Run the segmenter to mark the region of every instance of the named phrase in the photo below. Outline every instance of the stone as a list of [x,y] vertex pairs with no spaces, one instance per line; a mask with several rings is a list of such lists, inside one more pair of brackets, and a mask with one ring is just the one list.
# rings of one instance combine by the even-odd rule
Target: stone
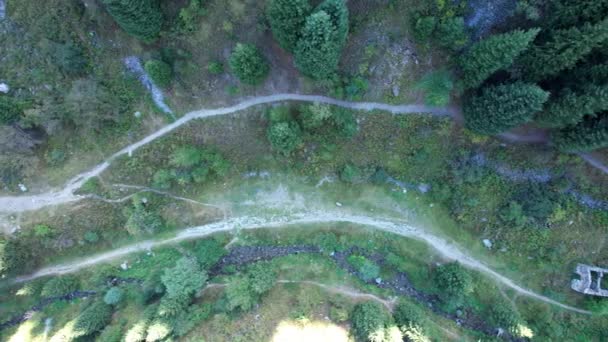
[[423,183],[418,186],[418,190],[422,193],[426,193],[430,190],[431,186]]
[[10,91],[10,87],[5,83],[0,83],[0,93],[4,93],[5,94],[9,92]]
[[136,118],[140,118],[142,115],[143,114],[139,111],[138,111],[134,113],[134,115]]
[[29,191],[28,190],[28,189],[24,184],[20,183],[19,185],[18,183],[18,186],[20,190],[20,191],[25,192]]
[[580,279],[573,279],[571,282],[571,288],[575,291],[588,295],[604,297],[608,297],[608,287],[602,283],[603,279],[608,273],[608,269],[581,264],[576,265],[575,273],[579,276]]
[[400,89],[399,85],[394,85],[392,88],[392,93],[394,97],[398,97],[400,93]]
[[128,264],[126,261],[124,262],[120,265],[120,267],[122,270],[127,270],[128,268]]
[[342,207],[342,203],[338,202],[336,202],[336,206],[341,207]]
[[382,283],[382,279],[380,278],[376,278],[375,280],[376,284],[381,284]]
[[490,241],[492,240],[487,239],[483,239],[482,242],[486,248],[491,249],[493,245],[494,244]]

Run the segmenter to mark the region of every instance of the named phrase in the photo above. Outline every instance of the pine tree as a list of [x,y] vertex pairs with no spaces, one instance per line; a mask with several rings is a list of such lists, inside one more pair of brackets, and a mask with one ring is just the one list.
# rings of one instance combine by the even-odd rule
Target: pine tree
[[335,28],[335,33],[334,38],[336,45],[342,48],[346,42],[349,31],[349,18],[348,9],[346,5],[344,0],[326,0],[318,6],[315,12],[323,11],[329,15],[333,24]]
[[584,23],[595,23],[604,19],[608,12],[608,0],[553,0],[547,12],[548,18],[545,20],[548,28],[564,28],[577,25]]
[[477,43],[467,52],[461,57],[459,62],[463,75],[463,83],[466,88],[474,88],[480,85],[496,71],[509,67],[520,54],[526,49],[540,31],[539,29],[532,29],[527,31],[517,30],[502,34],[494,35]]
[[540,45],[533,46],[520,58],[519,63],[521,67],[523,77],[529,80],[536,81],[542,80],[556,75],[562,71],[573,68],[578,62],[608,40],[608,18],[596,24],[587,23],[581,27],[573,27],[566,29],[552,31],[549,36],[548,40]]
[[271,0],[268,5],[266,13],[272,31],[275,38],[283,49],[292,52],[295,50],[302,29],[311,10],[311,7],[307,0]]
[[121,27],[128,33],[145,42],[152,42],[158,37],[163,21],[163,17],[158,0],[103,0],[109,13]]
[[561,150],[567,152],[586,152],[605,147],[608,147],[608,112],[604,112],[596,117],[588,117],[577,125],[568,127],[552,132],[551,137],[552,142]]
[[472,131],[481,134],[488,135],[492,135],[500,133],[532,120],[535,114],[543,109],[543,104],[547,101],[549,94],[536,85],[521,83],[516,83],[485,88],[479,96],[475,96],[469,99],[465,104],[463,109],[466,127]]
[[268,63],[264,56],[259,51],[256,47],[250,44],[244,44],[238,43],[231,55],[229,61],[230,67],[237,77],[244,83],[254,85],[261,83],[267,77],[270,68]]
[[591,85],[586,87],[583,92],[574,92],[570,90],[566,90],[561,96],[548,104],[545,110],[536,116],[535,122],[543,127],[552,128],[557,128],[575,125],[579,122],[586,116],[594,116],[596,113],[608,110],[608,85],[602,86]]
[[340,48],[336,45],[335,34],[336,29],[331,21],[331,17],[322,10],[309,16],[302,33],[302,37],[298,43],[295,53],[295,62],[298,69],[303,73],[315,79],[322,79],[327,78],[333,74],[336,70],[339,62]]

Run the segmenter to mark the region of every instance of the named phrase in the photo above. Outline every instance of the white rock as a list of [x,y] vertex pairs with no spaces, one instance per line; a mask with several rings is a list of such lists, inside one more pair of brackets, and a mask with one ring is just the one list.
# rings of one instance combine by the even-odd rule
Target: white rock
[[0,83],[0,91],[1,93],[5,93],[5,94],[9,92],[10,88],[6,83]]
[[142,115],[143,114],[139,111],[138,111],[134,113],[134,115],[136,118],[140,118]]
[[336,202],[336,206],[341,207],[342,207],[342,203],[338,202]]
[[128,264],[125,260],[125,262],[123,262],[120,266],[122,270],[127,270],[128,268]]
[[25,185],[20,183],[21,184],[18,184],[19,189],[23,192],[27,192],[28,190],[28,189]]
[[491,249],[493,244],[492,244],[491,240],[487,239],[483,239],[482,241],[485,247],[489,249]]

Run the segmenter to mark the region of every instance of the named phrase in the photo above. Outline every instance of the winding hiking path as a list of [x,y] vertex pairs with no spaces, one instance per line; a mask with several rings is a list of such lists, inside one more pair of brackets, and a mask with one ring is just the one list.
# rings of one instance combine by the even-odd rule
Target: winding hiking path
[[227,115],[242,111],[255,106],[288,101],[294,101],[329,104],[349,109],[367,111],[379,110],[389,112],[393,114],[405,114],[426,113],[437,116],[453,116],[459,111],[456,107],[433,107],[422,105],[391,105],[382,103],[366,102],[351,102],[318,95],[284,94],[276,94],[274,95],[254,97],[232,106],[215,109],[206,109],[190,112],[174,122],[150,134],[139,141],[127,146],[109,157],[104,161],[90,170],[82,173],[69,180],[63,189],[55,190],[40,194],[20,196],[8,196],[0,197],[0,213],[16,213],[37,210],[48,206],[64,204],[77,201],[85,197],[73,194],[89,179],[99,175],[107,169],[115,159],[123,155],[132,153],[142,147],[160,138],[195,119],[201,119],[209,117]]
[[423,241],[432,247],[445,258],[458,261],[465,266],[483,273],[519,293],[543,302],[555,305],[567,310],[590,315],[590,312],[564,304],[519,286],[515,282],[493,270],[485,264],[462,251],[456,244],[434,235],[424,230],[396,220],[369,217],[363,215],[353,214],[345,211],[320,211],[304,212],[287,216],[274,216],[268,219],[247,216],[235,217],[209,224],[185,229],[181,231],[174,237],[161,240],[150,240],[137,243],[68,263],[43,268],[32,274],[14,279],[12,283],[20,283],[46,276],[72,273],[85,268],[120,258],[132,253],[146,251],[152,248],[176,243],[203,237],[220,232],[228,232],[234,230],[249,230],[265,228],[282,228],[290,226],[296,226],[316,224],[326,224],[344,222],[370,227]]

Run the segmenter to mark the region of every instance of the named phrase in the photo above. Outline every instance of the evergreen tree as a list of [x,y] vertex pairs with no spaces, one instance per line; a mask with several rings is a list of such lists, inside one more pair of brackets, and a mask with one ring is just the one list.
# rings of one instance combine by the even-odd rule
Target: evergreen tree
[[520,83],[502,85],[485,88],[480,95],[470,98],[465,104],[463,109],[466,127],[472,131],[480,134],[491,135],[500,133],[532,120],[535,114],[543,109],[543,104],[547,101],[549,94],[536,85]]
[[463,75],[463,83],[466,88],[474,88],[480,85],[496,71],[509,67],[522,52],[527,49],[529,45],[540,31],[539,29],[532,29],[527,31],[517,30],[502,34],[494,35],[475,44],[461,57],[459,62]]
[[307,0],[271,0],[268,5],[266,13],[272,31],[275,38],[283,49],[292,52],[294,51],[302,29],[311,10],[311,7]]
[[530,80],[537,81],[545,79],[559,74],[561,71],[573,68],[581,59],[590,54],[593,50],[602,46],[608,39],[608,18],[596,24],[587,23],[581,27],[573,27],[566,29],[551,31],[547,41],[539,45],[533,46],[520,58],[519,63],[521,67],[523,77]]
[[595,23],[604,19],[608,12],[608,0],[553,0],[547,12],[548,16],[546,20],[547,27],[554,28],[565,28],[571,26],[579,25],[585,23]]
[[326,13],[331,17],[331,21],[335,28],[334,36],[334,40],[337,46],[341,49],[346,42],[349,31],[349,18],[348,9],[344,0],[326,0],[317,7],[316,12],[322,11]]
[[261,83],[267,76],[269,71],[269,64],[265,58],[256,47],[250,44],[244,44],[238,43],[232,53],[229,60],[230,67],[237,77],[244,83],[254,85]]
[[590,151],[608,146],[608,113],[604,112],[596,117],[588,117],[577,125],[568,127],[552,132],[551,137],[554,144],[561,150],[567,152],[585,152]]
[[166,295],[171,298],[188,298],[201,289],[208,279],[208,275],[194,259],[183,257],[177,261],[174,267],[166,269],[161,278],[161,280],[166,289]]
[[158,0],[103,0],[109,13],[126,32],[145,42],[151,42],[157,39],[163,23],[163,17]]
[[325,79],[332,75],[336,70],[338,66],[340,55],[340,48],[336,43],[336,28],[332,23],[331,18],[325,11],[320,11],[308,17],[302,33],[302,37],[298,43],[295,53],[295,62],[298,69],[303,73],[315,79]]
[[586,87],[584,91],[579,93],[568,90],[558,98],[548,104],[545,110],[536,116],[535,121],[543,127],[552,128],[559,128],[574,125],[581,121],[586,116],[593,116],[597,113],[603,111],[608,110],[608,85],[602,86],[591,85]]

